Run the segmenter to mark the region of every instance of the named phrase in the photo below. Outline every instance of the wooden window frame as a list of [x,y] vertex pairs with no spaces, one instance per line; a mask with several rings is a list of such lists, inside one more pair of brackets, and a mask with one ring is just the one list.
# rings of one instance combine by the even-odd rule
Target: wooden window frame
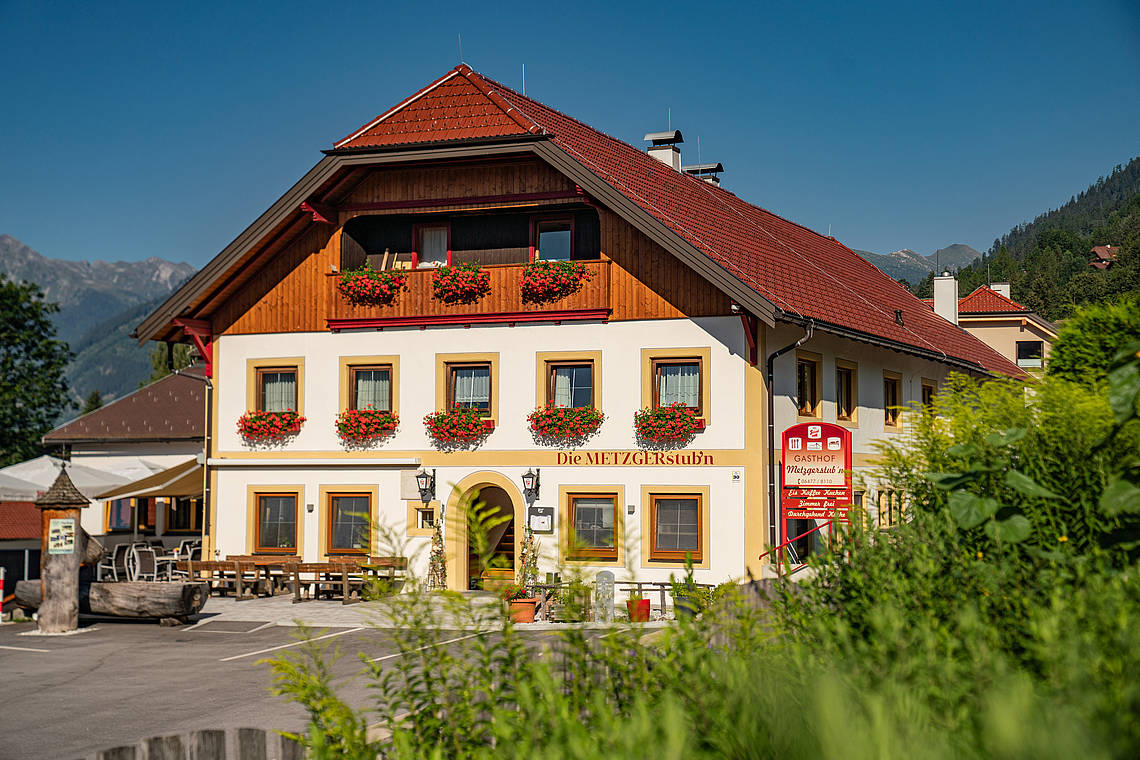
[[541,226],[549,224],[568,224],[570,229],[570,261],[575,260],[576,244],[575,246],[576,236],[575,219],[573,215],[532,215],[530,221],[530,228],[529,261],[532,263],[539,259],[535,258],[539,252],[538,241]]
[[[938,382],[925,378],[921,379],[922,406],[929,408],[933,402],[933,398],[938,394]],[[926,399],[927,390],[930,392],[930,400]]]
[[593,408],[599,408],[603,398],[601,392],[602,380],[601,376],[602,368],[602,351],[593,350],[589,351],[570,351],[536,352],[536,387],[535,404],[537,408],[542,408],[552,401],[551,386],[551,371],[548,365],[577,365],[589,363],[593,364]]
[[[302,515],[299,494],[291,491],[256,491],[254,495],[255,505],[253,546],[255,554],[280,554],[294,556],[298,554],[298,546],[301,534]],[[261,544],[261,520],[262,499],[267,497],[280,498],[290,496],[294,498],[294,547],[266,547]]]
[[422,247],[422,231],[427,228],[445,227],[447,231],[447,247],[445,265],[452,266],[452,228],[450,220],[436,222],[421,222],[412,224],[412,270],[419,269],[420,254]]
[[650,368],[651,376],[652,409],[660,408],[660,376],[659,371],[662,366],[669,366],[689,364],[696,364],[698,369],[698,405],[695,409],[695,413],[698,418],[704,418],[705,365],[703,357],[695,355],[691,357],[665,357],[652,359]]
[[356,375],[357,371],[365,371],[386,370],[389,375],[389,388],[388,411],[394,411],[394,382],[395,376],[394,367],[390,364],[354,364],[348,366],[349,388],[348,387],[349,403],[348,409],[358,411]]
[[[650,534],[649,538],[650,548],[648,556],[648,560],[652,562],[684,562],[687,554],[691,555],[692,560],[696,565],[704,562],[707,551],[705,544],[704,519],[704,494],[699,492],[685,493],[662,493],[654,492],[649,494],[649,518]],[[658,499],[677,499],[679,498],[694,498],[697,503],[697,533],[699,546],[698,551],[687,551],[659,549],[656,545],[657,533],[656,529],[657,503]]]
[[113,503],[116,501],[135,501],[133,498],[129,497],[125,499],[109,499],[104,501],[104,521],[105,533],[110,534],[118,534],[131,533],[133,530],[132,520],[137,521],[136,507],[133,503],[128,506],[128,525],[124,528],[112,528],[110,517]]
[[439,521],[440,509],[440,502],[436,500],[430,501],[427,505],[418,500],[407,500],[407,525],[406,532],[409,537],[431,537],[434,533],[434,528],[420,528],[418,524],[418,513],[422,510],[432,510],[435,521]]
[[[618,561],[619,555],[619,544],[621,539],[620,514],[625,505],[619,503],[620,495],[617,491],[574,491],[566,494],[566,555],[568,560],[580,562],[600,562],[613,563]],[[612,499],[614,511],[614,546],[612,550],[595,547],[578,547],[569,545],[569,540],[574,524],[575,501],[579,499]]]
[[[900,373],[883,370],[883,400],[882,404],[884,413],[884,428],[888,430],[899,430],[902,425],[902,411],[897,407],[901,407],[903,402],[902,395],[902,378]],[[887,384],[894,384],[897,397],[894,404],[888,403]],[[893,411],[891,407],[896,407]]]
[[339,392],[339,411],[345,411],[354,408],[355,384],[353,370],[358,368],[379,367],[388,367],[390,371],[390,410],[395,414],[399,414],[399,391],[400,357],[396,355],[371,355],[365,356],[339,356],[340,379]]
[[291,371],[294,375],[294,407],[293,411],[298,411],[299,403],[299,370],[297,366],[281,365],[283,366],[273,366],[257,367],[256,372],[255,386],[256,388],[256,411],[265,411],[263,377],[267,374],[273,373],[282,374]]
[[[371,552],[372,535],[376,505],[373,492],[368,490],[354,491],[338,491],[329,491],[325,495],[327,507],[325,516],[326,524],[326,555],[331,556],[369,556]],[[368,545],[363,549],[345,549],[332,546],[335,534],[334,500],[342,497],[364,497],[368,499],[368,532],[367,541]]]
[[[839,424],[846,426],[854,427],[858,426],[858,412],[859,408],[858,397],[858,365],[854,362],[842,359],[836,359],[836,369],[835,373],[836,387],[836,418]],[[845,370],[851,372],[851,414],[846,417],[842,416],[839,402],[840,398],[840,370]]]
[[246,411],[260,411],[262,407],[261,398],[261,375],[263,371],[276,371],[292,369],[295,373],[296,383],[295,410],[298,415],[304,415],[305,399],[304,395],[305,383],[305,357],[301,356],[275,357],[252,359],[247,359],[246,364]]
[[591,392],[589,404],[584,408],[597,409],[597,401],[596,366],[593,359],[588,358],[577,360],[549,360],[545,362],[546,372],[546,404],[552,403],[555,395],[554,388],[555,371],[561,368],[590,367],[591,371]]
[[499,415],[498,382],[499,352],[473,352],[471,353],[435,353],[436,365],[436,381],[435,410],[440,411],[447,411],[453,408],[450,403],[450,378],[449,365],[457,365],[490,364],[491,372],[490,392],[491,396],[490,412],[482,418],[493,424],[498,420]]
[[[803,420],[817,420],[822,418],[822,374],[823,364],[821,355],[809,352],[796,351],[795,379],[796,395],[795,399],[797,418]],[[799,369],[801,364],[814,364],[814,403],[810,413],[804,413],[801,409],[799,394]]]
[[[187,500],[190,506],[191,523],[191,527],[187,529],[170,527],[171,520],[170,516],[174,510],[174,506],[177,501],[176,497],[169,497],[165,509],[164,530],[164,534],[178,534],[182,535],[197,534],[201,532],[201,524],[198,520],[198,511],[202,500],[199,498],[191,498]],[[203,520],[205,516],[204,507],[202,507],[203,511]]]
[[490,361],[473,361],[471,362],[446,362],[445,367],[446,377],[445,381],[446,403],[446,410],[450,411],[456,409],[454,396],[455,392],[455,369],[486,368],[488,372],[488,408],[479,415],[484,418],[493,419],[494,406],[494,398],[496,389],[494,367]]

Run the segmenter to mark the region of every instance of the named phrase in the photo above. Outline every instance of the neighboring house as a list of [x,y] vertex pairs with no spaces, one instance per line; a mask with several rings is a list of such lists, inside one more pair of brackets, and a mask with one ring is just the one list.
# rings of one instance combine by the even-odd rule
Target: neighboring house
[[957,279],[951,275],[943,275],[935,278],[933,299],[924,299],[934,311],[984,342],[1023,369],[1033,371],[1042,369],[1050,351],[1052,342],[1057,336],[1057,326],[1012,299],[1009,283],[996,283],[980,286],[965,297],[957,298]]
[[0,472],[0,564],[5,570],[5,586],[4,595],[10,594],[17,580],[39,577],[39,564],[41,541],[41,511],[34,506],[34,501],[44,490],[34,483]]
[[[157,482],[165,481],[161,473],[192,460],[202,453],[205,427],[205,368],[192,367],[177,375],[172,374],[87,414],[61,425],[44,436],[43,443],[66,452],[72,464],[113,476],[89,492],[70,469],[73,480],[83,493],[93,499],[93,507],[82,512],[82,525],[92,535],[110,534],[112,538],[104,544],[115,544],[113,536],[128,537],[135,534],[180,537],[201,532],[201,498],[168,498],[168,494],[148,492],[143,496],[127,496],[106,500],[97,497],[111,489],[154,477]],[[117,488],[127,494],[135,489]]]
[[[424,572],[433,523],[445,512],[448,587],[462,590],[488,573],[469,552],[465,521],[474,496],[507,518],[491,538],[508,567],[516,565],[530,507],[549,509],[550,522],[537,521],[542,573],[567,565],[666,582],[692,555],[697,581],[714,582],[762,571],[759,557],[782,531],[773,496],[780,431],[800,421],[834,421],[852,430],[857,471],[871,463],[875,441],[904,429],[898,406],[927,400],[949,372],[1021,375],[1017,366],[971,335],[947,323],[897,283],[835,240],[780,218],[681,168],[679,131],[655,134],[648,154],[461,66],[340,140],[305,176],[137,328],[139,341],[194,342],[213,379],[205,556],[258,553],[317,560],[333,556],[393,551],[368,525],[385,526]],[[549,444],[532,434],[527,414],[547,405],[599,408],[606,417],[595,436],[573,445]],[[673,403],[693,409],[704,428],[676,446],[649,445],[634,433],[635,412]],[[354,305],[337,290],[341,273],[368,264],[406,276],[406,287],[390,305]],[[539,302],[525,298],[520,285],[531,261],[579,261],[590,277],[578,290]],[[457,408],[475,411],[485,421],[486,436],[473,446],[442,446],[425,431],[424,415]],[[365,407],[396,412],[400,423],[392,434],[369,445],[342,441],[335,425],[339,413]],[[306,418],[298,433],[268,443],[246,440],[236,427],[244,414],[292,410]],[[475,299],[441,297],[432,286],[439,266],[481,263],[490,291]],[[421,500],[416,474],[435,475],[434,499]],[[538,469],[537,499],[528,505],[522,478]],[[773,393],[775,448],[768,449],[768,392]]]
[[1119,247],[1108,245],[1103,245],[1099,246],[1094,246],[1090,251],[1091,259],[1089,265],[1102,271],[1111,267],[1116,261]]

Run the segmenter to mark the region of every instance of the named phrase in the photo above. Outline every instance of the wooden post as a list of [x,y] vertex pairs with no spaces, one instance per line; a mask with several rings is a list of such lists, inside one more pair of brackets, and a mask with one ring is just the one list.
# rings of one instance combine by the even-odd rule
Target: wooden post
[[75,488],[64,467],[50,489],[36,500],[35,504],[42,512],[42,541],[41,570],[42,602],[38,610],[38,632],[43,633],[61,633],[75,630],[78,626],[79,600],[79,571],[82,557],[77,545],[81,534],[80,510],[89,505],[89,500]]

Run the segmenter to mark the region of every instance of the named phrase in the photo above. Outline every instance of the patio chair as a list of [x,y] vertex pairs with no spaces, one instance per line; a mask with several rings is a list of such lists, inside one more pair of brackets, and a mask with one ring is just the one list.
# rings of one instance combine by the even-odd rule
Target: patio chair
[[[188,555],[179,555],[179,561],[189,561],[193,563],[201,562],[202,558],[201,549],[201,545],[195,545],[188,547]],[[190,575],[188,570],[179,570],[176,565],[171,565],[171,576],[186,578]]]
[[105,555],[96,567],[97,581],[103,581],[108,572],[114,581],[126,580],[128,576],[127,556],[130,546],[127,542],[116,545],[111,553]]
[[132,548],[133,565],[134,571],[132,580],[147,580],[154,581],[158,580],[159,567],[156,557],[156,553],[153,547],[148,547],[136,546]]

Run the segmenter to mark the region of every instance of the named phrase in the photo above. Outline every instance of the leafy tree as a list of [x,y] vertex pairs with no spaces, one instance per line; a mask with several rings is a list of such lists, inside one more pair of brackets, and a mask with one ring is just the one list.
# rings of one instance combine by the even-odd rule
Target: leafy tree
[[[152,371],[150,376],[146,381],[139,384],[140,388],[157,381],[170,374],[170,370],[167,364],[167,348],[165,343],[158,342],[150,352],[150,358],[152,366]],[[190,346],[183,344],[175,344],[173,355],[173,363],[174,369],[183,369],[190,366]]]
[[104,405],[104,401],[100,392],[96,389],[90,392],[86,398],[81,412],[82,416],[95,411]]
[[1057,340],[1053,343],[1047,367],[1047,374],[1076,382],[1090,383],[1104,379],[1113,356],[1125,345],[1140,340],[1140,295],[1135,294],[1112,303],[1092,304],[1079,308],[1074,316],[1061,327]]
[[32,283],[15,283],[0,273],[0,464],[7,465],[38,455],[41,451],[40,438],[52,428],[54,420],[69,407],[64,369],[71,357],[67,344],[55,339],[55,329],[48,316],[58,310],[58,305],[44,302],[42,292]]

